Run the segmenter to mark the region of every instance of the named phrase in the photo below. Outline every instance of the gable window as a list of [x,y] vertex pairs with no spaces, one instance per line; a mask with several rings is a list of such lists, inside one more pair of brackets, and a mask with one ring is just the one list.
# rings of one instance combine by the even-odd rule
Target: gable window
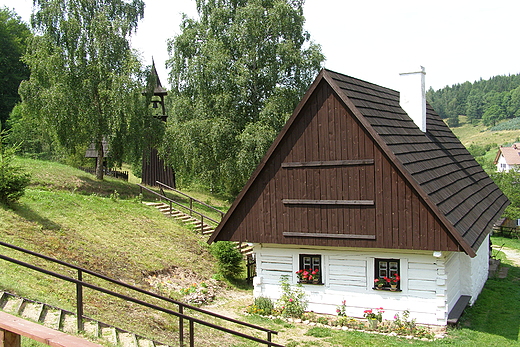
[[399,259],[384,259],[376,258],[374,264],[375,271],[374,278],[374,289],[385,290],[389,290],[400,291],[400,263]]
[[322,284],[322,268],[321,255],[300,254],[299,259],[299,269],[296,273],[299,283],[314,284]]

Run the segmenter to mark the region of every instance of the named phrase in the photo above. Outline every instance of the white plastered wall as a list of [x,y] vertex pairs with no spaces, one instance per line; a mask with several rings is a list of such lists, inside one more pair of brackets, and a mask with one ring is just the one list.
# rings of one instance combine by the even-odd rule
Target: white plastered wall
[[[369,249],[305,248],[265,245],[255,245],[257,268],[257,276],[254,280],[254,297],[265,296],[275,300],[280,296],[280,278],[283,274],[288,276],[292,284],[296,284],[297,280],[295,273],[299,268],[299,254],[320,254],[322,258],[322,273],[323,285],[303,285],[309,301],[308,310],[320,313],[335,314],[337,306],[346,299],[347,315],[354,317],[361,318],[365,309],[381,307],[385,309],[384,319],[393,319],[394,314],[409,309],[411,318],[423,324],[445,325],[447,320],[449,283],[446,271],[446,259],[449,254],[427,251],[401,251]],[[374,258],[385,258],[400,259],[401,292],[380,291],[373,289]]]

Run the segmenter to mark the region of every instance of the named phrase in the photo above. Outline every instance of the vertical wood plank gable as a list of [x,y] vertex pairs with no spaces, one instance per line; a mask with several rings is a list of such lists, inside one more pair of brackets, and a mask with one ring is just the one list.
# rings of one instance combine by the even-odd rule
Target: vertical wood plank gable
[[[324,83],[308,100],[281,143],[276,149],[246,196],[253,200],[236,209],[243,221],[226,227],[237,230],[225,232],[233,235],[232,240],[265,243],[294,244],[313,246],[328,246],[417,249],[428,249],[441,243],[433,234],[445,232],[429,211],[368,133],[332,90]],[[282,199],[335,200],[374,200],[374,206],[288,206],[281,203]],[[374,159],[373,165],[293,168],[281,168],[282,163],[312,162],[357,159]],[[375,240],[352,239],[337,239],[313,237],[283,237],[285,231],[298,232],[340,234],[375,235]],[[446,250],[457,250],[459,246],[451,239],[446,237]]]

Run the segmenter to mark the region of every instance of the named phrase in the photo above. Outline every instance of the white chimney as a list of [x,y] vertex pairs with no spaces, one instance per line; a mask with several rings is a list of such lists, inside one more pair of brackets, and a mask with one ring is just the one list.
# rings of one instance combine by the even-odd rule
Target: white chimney
[[421,66],[413,72],[400,73],[401,79],[400,101],[400,105],[415,123],[421,131],[426,132],[426,118],[425,73],[425,68]]

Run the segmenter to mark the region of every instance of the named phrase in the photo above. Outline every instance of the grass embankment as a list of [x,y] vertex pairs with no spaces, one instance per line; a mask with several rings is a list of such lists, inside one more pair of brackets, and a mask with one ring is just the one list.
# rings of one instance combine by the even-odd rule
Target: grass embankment
[[[134,184],[106,177],[104,181],[96,181],[92,175],[57,163],[25,159],[19,159],[18,163],[25,167],[33,178],[23,198],[12,208],[0,206],[0,240],[92,270],[112,278],[145,288],[149,288],[146,278],[150,274],[167,271],[174,276],[183,277],[186,273],[190,274],[186,288],[194,281],[208,280],[215,273],[214,262],[208,252],[206,243],[207,237],[191,231],[175,220],[163,217],[156,209],[141,204],[138,187]],[[135,305],[86,290],[85,295],[85,314],[116,325],[159,339],[170,339],[170,332],[175,330],[176,322],[161,315],[148,313]],[[1,261],[0,266],[0,288],[63,308],[71,310],[75,309],[75,285]],[[42,265],[75,278],[74,272],[4,248],[0,251],[6,255]],[[222,209],[227,202],[201,198]]]
[[[450,128],[453,132],[467,148],[472,145],[484,146],[490,144],[495,144],[498,146],[509,145],[514,142],[517,141],[520,136],[520,130],[508,130],[494,131],[488,130],[489,128],[481,124],[474,126],[467,122],[467,116],[459,116],[460,126],[455,128]],[[496,155],[496,147],[494,150]]]

